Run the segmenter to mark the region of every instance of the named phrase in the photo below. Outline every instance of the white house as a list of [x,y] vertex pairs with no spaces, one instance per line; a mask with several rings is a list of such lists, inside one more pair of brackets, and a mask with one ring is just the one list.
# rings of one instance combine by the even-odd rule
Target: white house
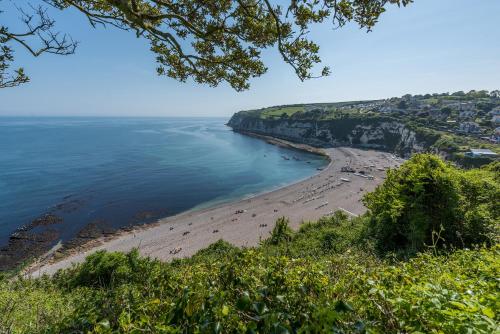
[[477,123],[473,122],[464,122],[459,124],[459,131],[465,133],[479,133],[481,129],[479,125]]

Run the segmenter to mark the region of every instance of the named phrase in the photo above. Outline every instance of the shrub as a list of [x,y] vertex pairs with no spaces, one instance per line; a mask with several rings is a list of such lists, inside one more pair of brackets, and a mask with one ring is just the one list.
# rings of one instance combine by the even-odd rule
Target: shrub
[[499,210],[497,204],[500,194],[500,184],[488,169],[468,171],[460,170],[446,163],[436,156],[427,154],[420,154],[414,156],[397,170],[389,170],[386,181],[374,191],[364,197],[364,202],[369,210],[370,233],[374,236],[379,250],[384,251],[393,251],[414,254],[428,246],[470,247],[474,244],[484,243],[491,244],[495,237],[499,219]]
[[277,245],[281,243],[291,241],[292,231],[289,226],[289,222],[288,218],[282,217],[280,217],[276,222],[271,234],[270,238],[265,241],[267,243],[273,245]]

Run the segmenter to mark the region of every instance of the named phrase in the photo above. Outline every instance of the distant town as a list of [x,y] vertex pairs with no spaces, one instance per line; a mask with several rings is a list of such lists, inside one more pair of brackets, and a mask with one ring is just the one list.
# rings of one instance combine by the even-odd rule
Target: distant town
[[338,110],[357,110],[361,112],[374,112],[403,115],[413,117],[420,123],[424,123],[427,127],[458,134],[467,134],[492,143],[500,143],[500,90],[490,92],[486,91],[472,91],[465,93],[461,91],[453,93],[417,95],[407,94],[400,98],[393,98],[365,103],[355,103],[339,107]]
[[[379,144],[394,149],[396,144],[387,144],[394,138],[403,138],[403,128],[414,133],[417,142],[410,145],[412,151],[430,151],[465,165],[477,166],[498,158],[500,154],[500,97],[500,91],[473,90],[468,92],[459,91],[452,93],[413,95],[409,94],[399,97],[378,100],[284,105],[238,112],[239,119],[257,119],[272,121],[296,121],[293,123],[283,124],[282,129],[294,128],[295,132],[315,140],[319,139],[326,145],[346,144],[367,145]],[[306,122],[316,121],[316,130],[312,132],[303,132],[307,127]],[[250,128],[241,130],[263,133],[267,130]],[[281,133],[281,137],[290,139],[291,132]],[[388,130],[388,123],[397,128]],[[281,131],[275,128],[274,133]],[[270,128],[274,125],[266,123]]]

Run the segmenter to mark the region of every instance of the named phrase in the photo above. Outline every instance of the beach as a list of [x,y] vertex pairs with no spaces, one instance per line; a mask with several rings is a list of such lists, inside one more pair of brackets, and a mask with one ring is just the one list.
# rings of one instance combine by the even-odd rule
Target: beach
[[[34,277],[46,274],[52,274],[60,269],[69,267],[73,263],[80,263],[91,253],[100,250],[127,252],[137,247],[141,255],[165,261],[191,256],[200,250],[221,239],[237,246],[248,247],[257,245],[259,241],[268,237],[277,219],[283,216],[289,218],[291,227],[297,230],[304,221],[313,221],[332,214],[335,210],[340,210],[351,216],[358,216],[366,211],[361,200],[364,194],[375,189],[384,179],[387,169],[399,166],[402,160],[386,152],[345,147],[318,149],[304,146],[290,145],[300,149],[305,149],[326,155],[330,158],[330,164],[315,175],[309,178],[267,193],[260,194],[250,198],[202,209],[192,210],[159,220],[155,223],[110,237],[98,238],[60,258],[50,257],[51,252],[28,268],[26,273]],[[279,141],[272,144],[288,145],[285,142]]]

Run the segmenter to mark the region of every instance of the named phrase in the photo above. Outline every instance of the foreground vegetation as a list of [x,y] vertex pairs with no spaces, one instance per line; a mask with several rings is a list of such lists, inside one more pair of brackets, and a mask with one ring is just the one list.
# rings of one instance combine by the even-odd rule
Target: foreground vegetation
[[[367,205],[373,210],[363,217],[351,219],[339,212],[315,222],[303,224],[299,231],[291,231],[285,218],[279,219],[270,237],[255,248],[240,249],[220,241],[201,251],[191,258],[165,263],[140,257],[136,251],[127,254],[99,252],[88,257],[85,263],[58,273],[53,278],[4,280],[0,284],[0,333],[120,332],[127,333],[159,332],[166,333],[226,333],[230,332],[263,333],[493,333],[499,331],[499,248],[497,244],[499,212],[493,205],[500,194],[498,164],[472,172],[463,172],[445,164],[433,155],[419,155],[388,176],[387,182],[366,198]],[[478,187],[489,186],[483,197],[466,197],[463,192],[472,185],[457,189],[465,179]],[[463,218],[463,225],[474,224],[472,229],[464,228],[459,231],[465,243],[446,240]],[[423,215],[440,203],[447,210],[435,215]],[[385,229],[392,229],[401,233],[383,233]],[[476,229],[488,232],[476,234]],[[419,233],[403,234],[411,230]]]

